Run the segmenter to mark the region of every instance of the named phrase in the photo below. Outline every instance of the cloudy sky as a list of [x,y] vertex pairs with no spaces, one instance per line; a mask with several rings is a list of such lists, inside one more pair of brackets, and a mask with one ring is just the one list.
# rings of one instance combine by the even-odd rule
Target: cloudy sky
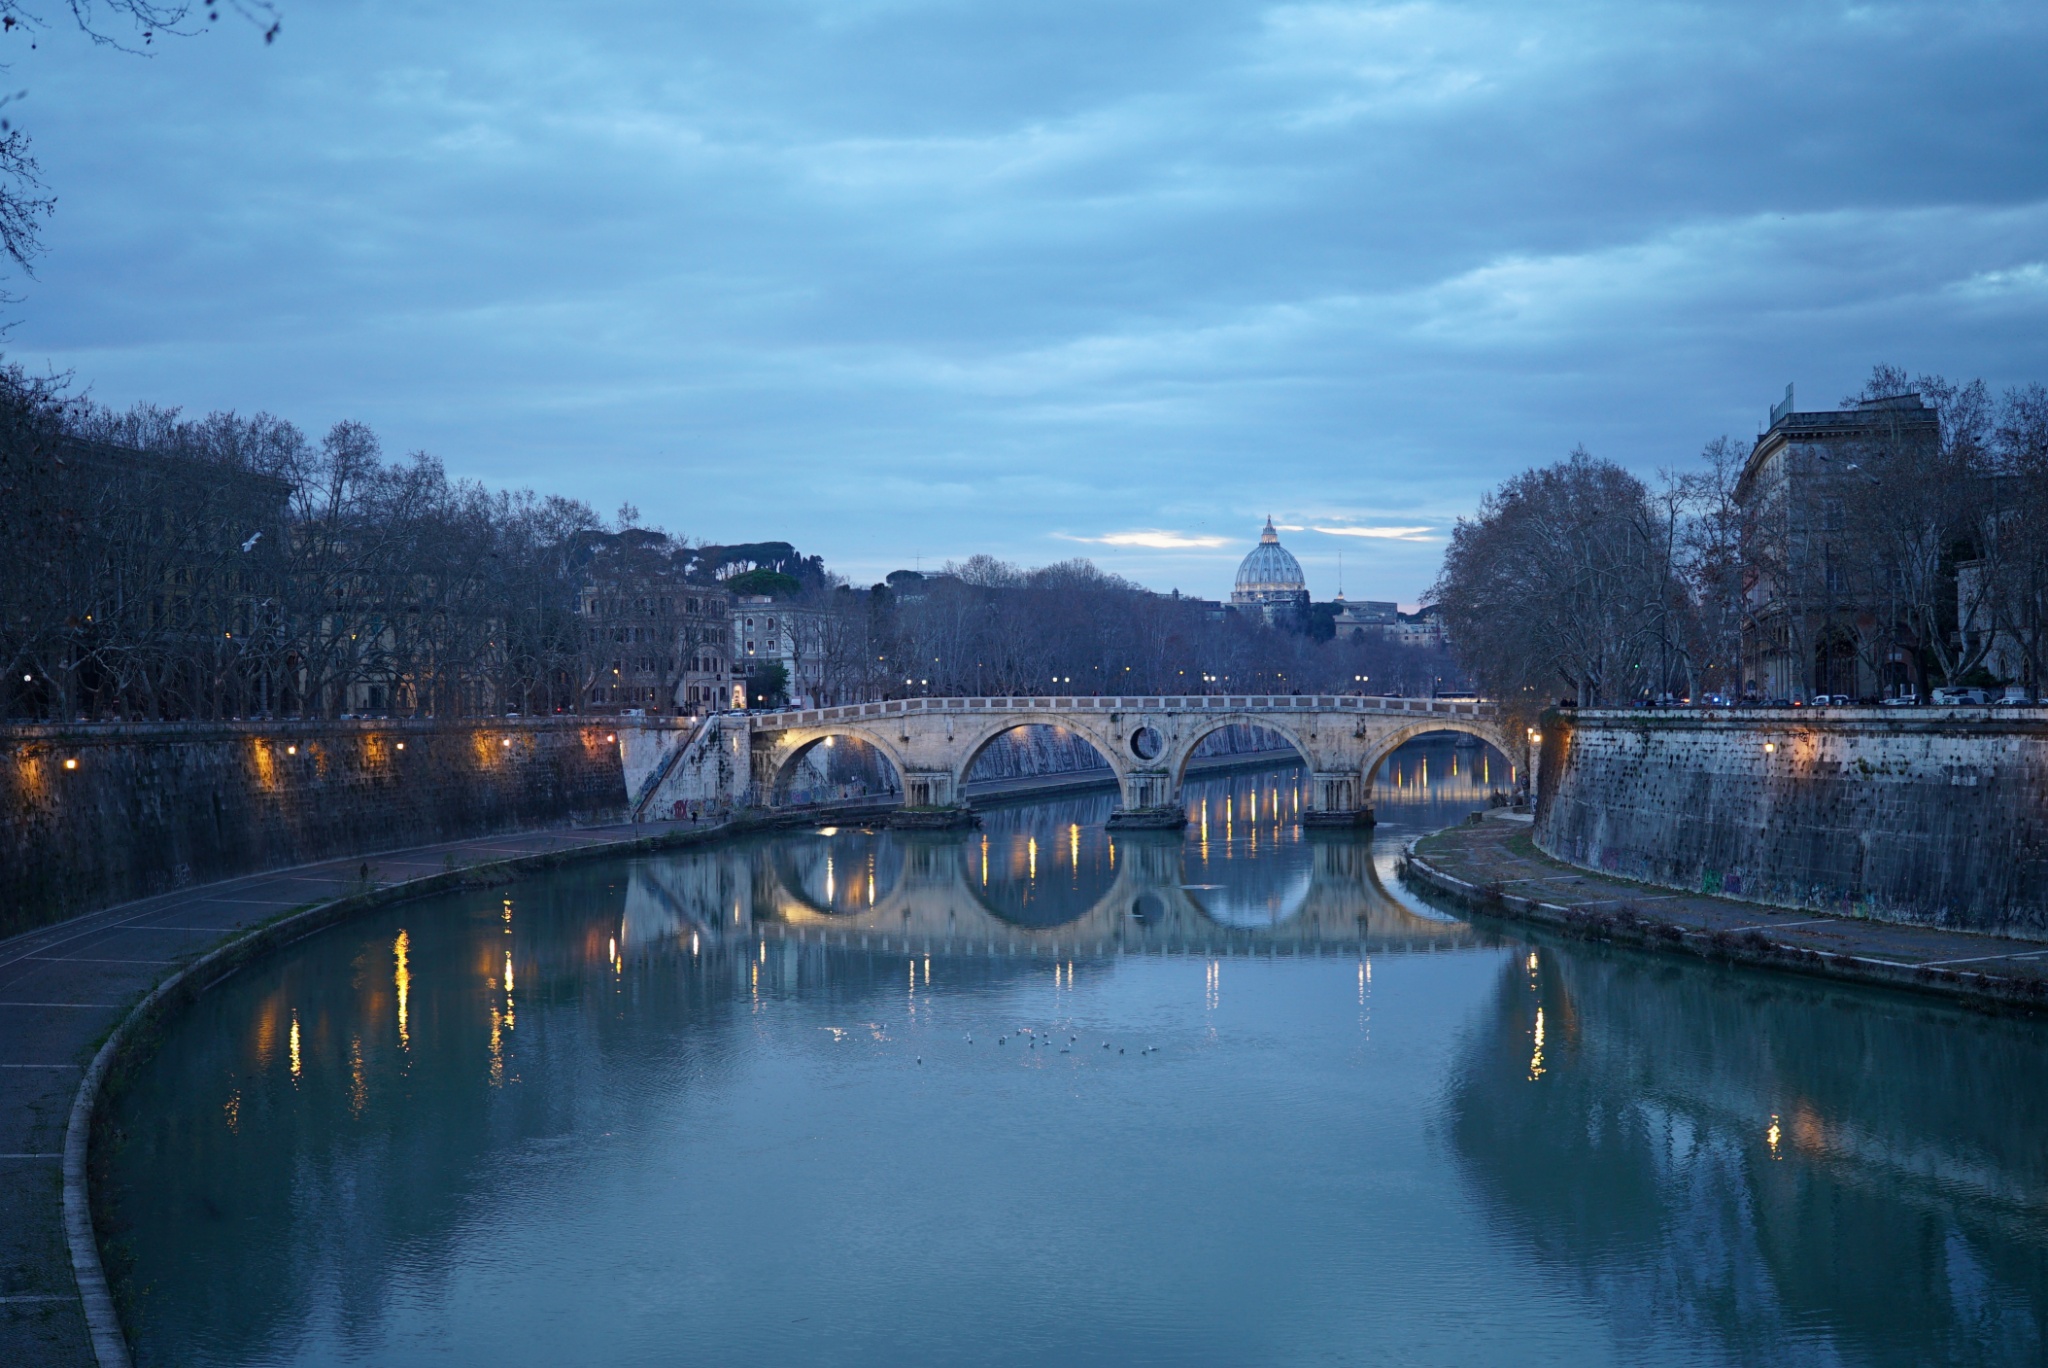
[[374,424],[392,455],[424,447],[462,475],[570,494],[700,539],[790,539],[857,580],[984,551],[1032,565],[1081,553],[1150,585],[1218,596],[1269,512],[1321,596],[1347,594],[1413,601],[1432,579],[1448,529],[1494,482],[1580,443],[1645,473],[1687,462],[1717,433],[1749,437],[1791,380],[1804,407],[1832,407],[1878,361],[2013,385],[2048,373],[2048,4],[1263,3],[1168,0],[672,0],[432,5],[286,0],[273,46],[236,18],[128,57],[70,33],[54,0],[46,32],[0,39],[59,212],[6,344],[15,361],[71,369],[101,400],[279,412],[315,435],[345,416]]

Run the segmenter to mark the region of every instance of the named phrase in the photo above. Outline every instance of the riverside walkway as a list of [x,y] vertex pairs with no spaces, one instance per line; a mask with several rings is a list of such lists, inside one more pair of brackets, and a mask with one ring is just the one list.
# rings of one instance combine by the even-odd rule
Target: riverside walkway
[[359,893],[482,867],[610,847],[628,847],[693,829],[692,824],[664,822],[509,834],[321,862],[163,893],[0,940],[0,1362],[14,1368],[93,1364],[93,1338],[66,1239],[63,1160],[75,1094],[101,1042],[151,988],[223,941],[285,915]]
[[1552,859],[1533,846],[1529,821],[1494,812],[1481,822],[1450,828],[1419,839],[1410,848],[1403,877],[1480,911],[1553,926],[1575,935],[1690,952],[1699,955],[1840,979],[1909,988],[1985,1006],[2048,1011],[2048,943],[1874,920],[1806,908],[1788,908],[1675,890],[1604,875]]

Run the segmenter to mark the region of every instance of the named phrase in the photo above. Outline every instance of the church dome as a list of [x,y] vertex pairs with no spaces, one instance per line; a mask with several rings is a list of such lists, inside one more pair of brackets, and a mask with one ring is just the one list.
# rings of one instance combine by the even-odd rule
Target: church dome
[[1271,595],[1306,598],[1306,586],[1304,574],[1296,558],[1283,547],[1269,517],[1258,545],[1244,558],[1237,573],[1234,597],[1261,598]]

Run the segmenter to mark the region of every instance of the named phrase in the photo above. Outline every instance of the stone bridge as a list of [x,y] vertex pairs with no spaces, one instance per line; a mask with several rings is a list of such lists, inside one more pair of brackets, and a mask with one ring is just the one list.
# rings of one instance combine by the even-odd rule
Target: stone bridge
[[1103,756],[1121,789],[1120,825],[1176,825],[1181,821],[1180,790],[1189,761],[1205,737],[1234,724],[1264,728],[1288,741],[1308,771],[1306,819],[1312,825],[1370,823],[1371,778],[1389,752],[1416,735],[1444,730],[1471,734],[1518,760],[1527,748],[1523,738],[1505,735],[1496,707],[1484,702],[1323,694],[1313,695],[1061,696],[909,699],[767,713],[723,714],[705,721],[665,754],[627,755],[627,772],[637,808],[666,811],[673,801],[700,800],[778,807],[806,753],[831,738],[851,737],[877,749],[897,771],[907,809],[964,813],[964,785],[983,749],[1005,732],[1032,724],[1059,727],[1079,736]]

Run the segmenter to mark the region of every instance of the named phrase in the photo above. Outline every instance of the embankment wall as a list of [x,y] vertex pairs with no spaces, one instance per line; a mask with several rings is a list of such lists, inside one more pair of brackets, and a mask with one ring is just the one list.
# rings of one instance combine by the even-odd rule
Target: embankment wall
[[2048,710],[1849,708],[1820,711],[1746,710],[1683,712],[1584,711],[1546,717],[1534,840],[1555,858],[1657,884],[1772,903],[2048,940]]
[[626,795],[615,732],[585,719],[509,719],[499,722],[331,722],[27,725],[0,726],[0,935],[178,886],[309,861],[523,828],[617,818]]

